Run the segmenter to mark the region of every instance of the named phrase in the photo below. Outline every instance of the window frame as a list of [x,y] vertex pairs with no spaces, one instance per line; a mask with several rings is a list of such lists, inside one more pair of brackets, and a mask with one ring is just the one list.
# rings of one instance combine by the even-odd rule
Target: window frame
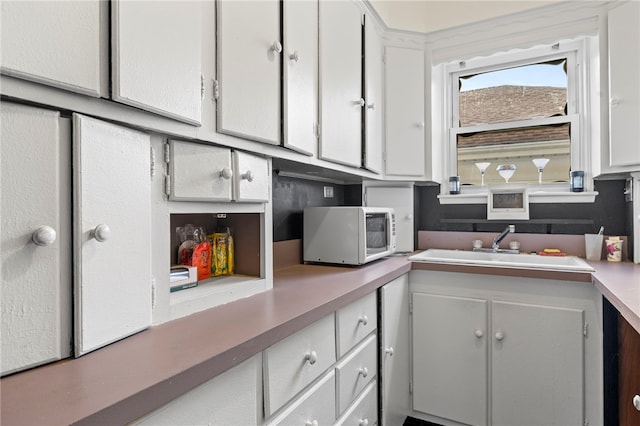
[[[449,176],[457,175],[457,136],[461,134],[509,129],[517,129],[550,124],[569,123],[571,127],[570,146],[571,170],[587,170],[590,163],[590,154],[587,128],[589,108],[588,104],[590,88],[586,73],[588,69],[588,56],[586,42],[583,38],[549,45],[498,53],[490,56],[449,63],[445,67],[446,106],[445,123],[448,145],[444,155],[449,158],[445,162]],[[460,127],[458,111],[459,101],[458,79],[465,76],[550,61],[560,59],[567,59],[567,115],[557,116]],[[563,192],[569,192],[568,183],[569,177],[567,172],[567,184],[550,183],[536,184],[538,191]],[[481,187],[465,185],[464,189],[470,192],[487,191]],[[585,179],[585,191],[591,191],[593,187],[592,179]]]

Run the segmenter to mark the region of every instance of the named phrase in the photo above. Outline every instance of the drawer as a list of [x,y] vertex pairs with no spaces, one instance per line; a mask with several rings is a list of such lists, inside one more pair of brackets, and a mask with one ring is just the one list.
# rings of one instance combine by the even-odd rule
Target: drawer
[[365,389],[353,404],[336,422],[336,426],[348,425],[349,426],[373,426],[378,424],[377,381],[372,381]]
[[273,414],[335,363],[336,359],[335,350],[335,331],[334,315],[331,314],[313,324],[264,350],[265,403],[265,416],[267,417]]
[[319,426],[328,425],[333,425],[335,421],[335,374],[333,370],[330,371],[306,391],[281,413],[267,422],[266,426],[277,425],[281,425],[285,426],[294,425],[315,425]]
[[341,309],[336,312],[336,330],[338,338],[337,346],[338,348],[338,358],[343,356],[359,342],[374,330],[376,329],[377,317],[377,312],[376,293],[373,292],[368,295],[349,305]]
[[164,406],[136,421],[131,425],[142,426],[181,425],[223,425],[238,424],[247,425],[258,424],[262,416],[261,382],[260,378],[261,366],[261,355],[260,353],[186,393]]
[[338,414],[341,414],[354,400],[358,395],[371,381],[375,379],[377,370],[377,339],[375,334],[369,336],[366,340],[344,359],[340,361],[336,367]]

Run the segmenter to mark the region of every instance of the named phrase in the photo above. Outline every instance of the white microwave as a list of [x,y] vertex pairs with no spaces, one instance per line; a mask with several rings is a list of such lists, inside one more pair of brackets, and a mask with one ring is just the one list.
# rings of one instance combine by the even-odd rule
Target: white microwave
[[340,206],[342,207],[313,207],[304,209],[303,218],[303,258],[305,262],[312,262],[353,265],[360,265],[394,253],[396,249],[396,238],[395,217],[393,208]]

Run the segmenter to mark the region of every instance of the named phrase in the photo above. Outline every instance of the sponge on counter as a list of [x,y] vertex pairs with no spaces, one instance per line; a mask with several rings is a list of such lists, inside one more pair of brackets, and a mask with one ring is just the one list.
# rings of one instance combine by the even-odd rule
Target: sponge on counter
[[560,249],[554,248],[545,248],[544,250],[538,253],[539,255],[552,256],[566,256],[566,253],[563,253]]

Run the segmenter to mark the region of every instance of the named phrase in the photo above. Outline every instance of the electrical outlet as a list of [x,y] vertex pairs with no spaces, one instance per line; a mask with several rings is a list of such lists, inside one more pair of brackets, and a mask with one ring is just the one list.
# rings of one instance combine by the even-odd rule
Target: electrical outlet
[[628,202],[633,201],[633,179],[631,178],[627,178],[625,184],[624,193],[625,197],[625,201]]
[[334,188],[331,186],[324,186],[324,198],[333,198],[334,196]]

